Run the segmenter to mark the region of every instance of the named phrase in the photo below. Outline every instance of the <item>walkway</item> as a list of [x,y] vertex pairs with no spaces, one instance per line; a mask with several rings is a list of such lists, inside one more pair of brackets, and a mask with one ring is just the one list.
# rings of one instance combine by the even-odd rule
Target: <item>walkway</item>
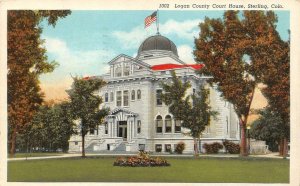
[[[15,158],[8,158],[8,161],[12,161],[29,160],[48,159],[66,158],[75,157],[81,157],[81,154],[79,153],[70,153],[68,154],[59,155],[53,156],[33,157]],[[105,152],[101,153],[87,153],[86,156],[89,157],[98,156],[107,157],[126,156],[136,155],[136,153],[112,153]],[[224,158],[239,158],[240,156],[236,154],[201,154],[198,158],[205,157]],[[151,154],[152,156],[171,157],[184,157],[188,158],[189,157],[193,157],[193,154],[183,154],[179,155],[175,154]],[[283,158],[279,156],[278,153],[269,153],[271,154],[261,155],[251,155],[248,157],[263,158],[274,158],[281,159]]]

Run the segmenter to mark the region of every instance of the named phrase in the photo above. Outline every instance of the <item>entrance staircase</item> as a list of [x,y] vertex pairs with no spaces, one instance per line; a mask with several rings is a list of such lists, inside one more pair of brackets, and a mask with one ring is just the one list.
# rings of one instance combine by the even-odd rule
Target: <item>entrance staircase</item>
[[122,141],[113,151],[117,152],[124,151],[122,152],[126,151],[126,146],[127,142],[126,141]]

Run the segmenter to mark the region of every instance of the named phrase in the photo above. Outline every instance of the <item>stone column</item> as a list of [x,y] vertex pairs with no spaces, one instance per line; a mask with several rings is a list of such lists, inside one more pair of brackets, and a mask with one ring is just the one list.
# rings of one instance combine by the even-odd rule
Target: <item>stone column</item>
[[112,125],[111,127],[112,122],[110,120],[108,123],[108,136],[111,137],[111,129]]
[[128,119],[127,122],[127,141],[130,141],[130,131],[131,133],[130,128],[130,119]]

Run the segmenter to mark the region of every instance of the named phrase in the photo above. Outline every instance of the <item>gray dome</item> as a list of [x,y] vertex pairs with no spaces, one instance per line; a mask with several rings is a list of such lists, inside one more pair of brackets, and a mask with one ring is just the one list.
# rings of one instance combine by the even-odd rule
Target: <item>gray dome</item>
[[178,56],[177,49],[176,45],[170,40],[167,38],[163,36],[159,35],[154,35],[156,36],[151,36],[149,37],[145,40],[143,42],[140,46],[138,51],[138,55],[139,54],[144,51],[153,50],[164,50],[171,51],[177,56]]

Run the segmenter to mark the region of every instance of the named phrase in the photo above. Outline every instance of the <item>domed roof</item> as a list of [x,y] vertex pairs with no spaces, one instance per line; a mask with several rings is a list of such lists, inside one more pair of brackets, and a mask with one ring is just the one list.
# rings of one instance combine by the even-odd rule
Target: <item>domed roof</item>
[[138,51],[138,55],[139,54],[144,51],[153,50],[164,50],[171,51],[177,56],[178,56],[177,49],[176,45],[170,40],[167,38],[163,36],[159,35],[154,35],[156,36],[151,36],[149,37],[145,40],[143,42],[140,46]]

